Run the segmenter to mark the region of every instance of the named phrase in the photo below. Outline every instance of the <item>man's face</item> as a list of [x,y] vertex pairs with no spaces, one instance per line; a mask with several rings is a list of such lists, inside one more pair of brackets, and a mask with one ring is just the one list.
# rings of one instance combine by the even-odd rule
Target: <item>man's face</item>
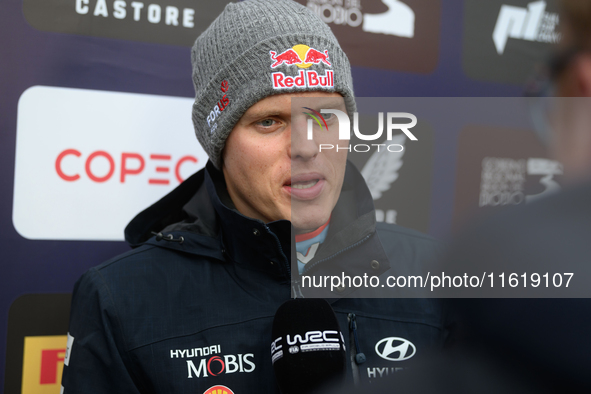
[[[314,132],[314,139],[308,141],[306,127],[307,117],[302,113],[292,118],[291,97],[310,97],[315,109],[332,108],[346,111],[343,98],[337,93],[315,92],[306,92],[295,94],[284,94],[267,97],[249,108],[237,123],[227,139],[223,154],[223,170],[229,194],[239,212],[249,217],[261,220],[266,223],[282,219],[290,220],[298,232],[312,231],[327,222],[339,197],[344,177],[347,149],[319,151],[319,143],[338,145],[338,123],[335,116],[326,120],[331,134]],[[341,141],[340,146],[346,146],[348,141]]]

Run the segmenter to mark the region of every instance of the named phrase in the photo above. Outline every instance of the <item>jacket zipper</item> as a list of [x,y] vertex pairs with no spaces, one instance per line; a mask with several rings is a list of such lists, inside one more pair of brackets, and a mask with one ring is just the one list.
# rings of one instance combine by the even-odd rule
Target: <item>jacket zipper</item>
[[291,268],[289,265],[289,260],[286,256],[283,250],[280,242],[276,234],[275,235],[265,223],[264,225],[264,229],[265,227],[266,232],[272,235],[284,259],[285,265],[287,269],[288,275],[291,276]]
[[355,386],[359,385],[360,380],[360,376],[359,365],[362,364],[367,360],[364,354],[360,349],[357,331],[357,324],[356,315],[353,313],[349,313],[348,315],[349,331],[350,347],[351,357],[350,355],[352,369],[353,379]]

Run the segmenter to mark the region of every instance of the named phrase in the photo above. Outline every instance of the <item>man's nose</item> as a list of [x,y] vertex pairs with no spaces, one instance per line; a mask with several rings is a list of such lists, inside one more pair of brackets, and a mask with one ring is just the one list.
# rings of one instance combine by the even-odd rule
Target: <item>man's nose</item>
[[319,147],[313,138],[313,136],[308,136],[308,121],[312,121],[304,116],[298,116],[296,117],[292,117],[291,130],[291,143],[290,156],[292,160],[310,160],[316,157],[319,152]]

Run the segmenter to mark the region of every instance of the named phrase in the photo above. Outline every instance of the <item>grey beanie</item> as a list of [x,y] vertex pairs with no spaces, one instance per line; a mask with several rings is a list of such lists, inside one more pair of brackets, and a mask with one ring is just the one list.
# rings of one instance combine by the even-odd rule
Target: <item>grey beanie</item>
[[228,136],[245,111],[262,99],[275,94],[308,91],[337,92],[344,96],[348,113],[356,112],[351,73],[349,61],[329,27],[309,9],[291,0],[247,0],[242,2],[228,4],[223,11],[197,39],[192,49],[193,81],[196,94],[192,117],[197,137],[212,162],[220,170],[222,166],[221,154]]

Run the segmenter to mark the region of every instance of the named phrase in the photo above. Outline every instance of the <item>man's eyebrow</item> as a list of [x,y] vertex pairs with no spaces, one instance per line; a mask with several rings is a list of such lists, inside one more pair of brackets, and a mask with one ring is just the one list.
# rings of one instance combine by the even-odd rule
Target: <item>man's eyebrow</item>
[[277,110],[271,109],[267,110],[260,110],[256,111],[248,112],[244,114],[244,118],[250,121],[250,120],[263,118],[268,117],[281,116],[282,112]]

